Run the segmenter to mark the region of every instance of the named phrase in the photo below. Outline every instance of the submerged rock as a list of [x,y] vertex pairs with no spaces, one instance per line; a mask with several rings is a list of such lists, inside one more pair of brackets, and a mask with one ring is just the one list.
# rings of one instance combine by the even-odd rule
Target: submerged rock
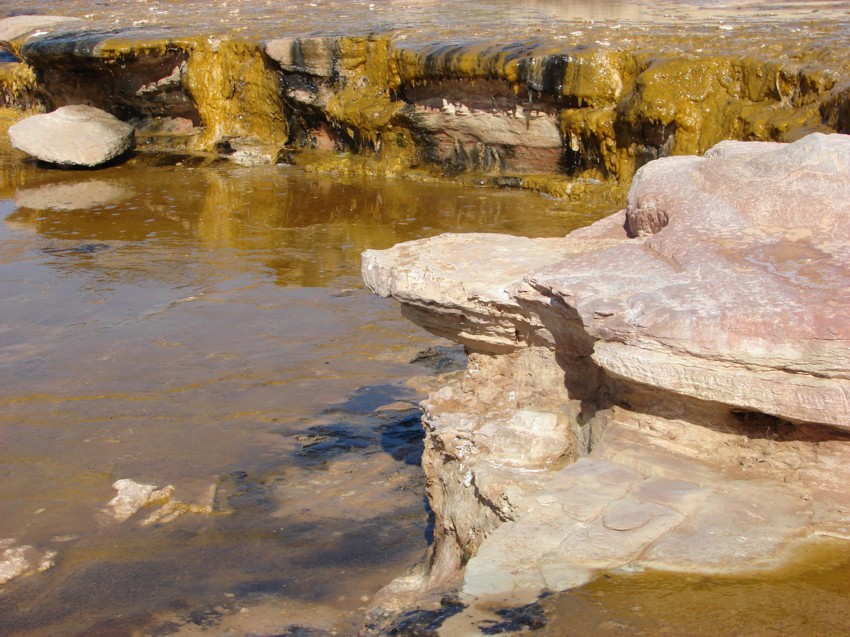
[[129,519],[140,509],[148,504],[169,502],[174,491],[174,487],[170,485],[160,489],[154,485],[138,483],[131,479],[119,479],[113,483],[112,487],[119,492],[107,505],[111,508],[104,510],[119,522]]
[[20,576],[48,570],[53,566],[57,553],[51,550],[40,552],[30,545],[17,545],[14,539],[0,539],[0,586]]
[[[850,305],[850,136],[814,134],[792,144],[723,142],[701,157],[675,157],[652,162],[637,172],[625,210],[560,239],[528,239],[495,235],[446,235],[364,253],[362,276],[373,292],[400,300],[405,315],[427,329],[465,344],[469,352],[469,369],[424,402],[426,437],[423,461],[436,520],[436,539],[426,588],[452,580],[452,571],[466,566],[461,600],[494,599],[527,604],[543,591],[581,586],[603,569],[650,567],[690,572],[726,572],[775,565],[795,542],[820,534],[850,539],[850,500],[844,487],[850,477],[850,337],[846,318]],[[521,443],[542,431],[541,445]],[[467,612],[456,624],[480,621]]]
[[42,161],[59,165],[89,167],[99,166],[122,155],[132,148],[134,143],[134,128],[106,112],[86,105],[73,105],[60,108],[50,113],[31,116],[9,127],[9,136],[14,147]]
[[149,505],[161,505],[140,523],[143,527],[168,523],[187,513],[211,515],[215,507],[218,483],[211,484],[199,500],[194,503],[186,503],[174,497],[175,488],[172,484],[158,489],[155,485],[139,483],[131,479],[119,479],[111,485],[119,492],[109,503],[104,512],[121,523],[133,516],[141,509]]

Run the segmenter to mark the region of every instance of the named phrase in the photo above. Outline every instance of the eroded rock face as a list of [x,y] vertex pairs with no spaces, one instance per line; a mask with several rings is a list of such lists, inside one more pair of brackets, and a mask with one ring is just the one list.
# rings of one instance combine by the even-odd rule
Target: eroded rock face
[[14,147],[42,161],[62,165],[92,167],[103,164],[127,152],[134,145],[134,127],[99,109],[84,105],[74,105],[60,108],[50,113],[35,115],[18,122],[9,128],[9,136]]
[[[463,343],[470,352],[468,371],[425,401],[426,454],[423,459],[437,523],[429,583],[449,581],[449,570],[466,565],[462,592],[467,600],[485,598],[525,604],[541,592],[581,585],[601,569],[649,567],[694,572],[730,571],[774,565],[795,542],[820,534],[850,539],[850,499],[843,488],[850,476],[850,368],[848,331],[850,223],[850,136],[814,134],[792,144],[723,142],[702,157],[677,157],[652,162],[636,174],[626,209],[564,238],[535,240],[495,235],[446,235],[363,254],[363,279],[376,293],[400,300],[405,315],[430,330]],[[459,615],[444,626],[446,632],[467,630],[471,617]],[[553,453],[540,456],[540,445],[521,442],[537,435]]]
[[[619,23],[602,38],[585,28],[564,36],[515,41],[499,38],[461,43],[434,34],[435,42],[412,41],[389,30],[381,35],[325,35],[309,30],[299,36],[283,24],[279,33],[270,25],[263,36],[204,34],[192,30],[182,35],[151,28],[147,19],[110,26],[52,16],[18,16],[0,20],[0,48],[15,64],[0,65],[0,105],[48,110],[71,104],[88,103],[138,123],[141,143],[167,150],[217,152],[241,163],[268,163],[279,159],[316,169],[396,174],[423,169],[458,178],[467,172],[492,185],[529,188],[564,197],[576,197],[573,178],[592,183],[627,184],[637,168],[656,157],[704,152],[721,139],[794,140],[808,131],[847,131],[848,90],[840,78],[847,74],[847,59],[837,54],[840,32],[829,20],[797,33],[800,42],[791,47],[780,28],[772,35],[762,28],[751,35],[759,47],[750,47],[750,33],[738,30],[733,41],[717,30],[697,33],[642,28],[619,31]],[[350,152],[348,159],[328,151]],[[167,122],[184,122],[175,131]]]

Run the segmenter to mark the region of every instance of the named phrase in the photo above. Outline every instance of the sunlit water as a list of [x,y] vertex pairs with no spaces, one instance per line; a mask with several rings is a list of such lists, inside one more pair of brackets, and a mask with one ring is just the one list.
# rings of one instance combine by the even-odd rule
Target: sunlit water
[[818,543],[799,548],[788,565],[771,572],[710,576],[649,572],[638,574],[608,574],[580,589],[543,599],[535,609],[539,617],[545,618],[545,627],[534,633],[542,637],[583,637],[589,635],[723,637],[775,637],[780,636],[813,637],[845,635],[850,631],[850,595],[847,584],[850,573],[850,556],[844,541],[823,539]]
[[[261,39],[316,34],[345,36],[390,33],[408,44],[489,39],[504,41],[544,37],[559,42],[595,42],[598,37],[609,37],[613,43],[643,35],[694,33],[717,33],[718,28],[764,25],[761,38],[787,40],[787,29],[776,32],[776,25],[816,22],[845,23],[840,35],[845,35],[850,9],[844,0],[316,0],[308,2],[277,0],[95,0],[29,0],[25,3],[0,3],[0,16],[28,13],[62,15],[83,18],[97,29],[164,29],[173,34],[235,35]],[[752,41],[739,42],[730,37],[727,46],[752,47]],[[819,27],[816,38],[829,37]],[[806,36],[795,28],[796,40]],[[835,46],[841,46],[844,40],[836,39]]]
[[[2,164],[0,247],[0,540],[57,553],[53,568],[10,581],[0,595],[0,635],[123,635],[215,630],[234,616],[260,634],[274,634],[289,625],[310,623],[351,633],[369,597],[423,554],[430,536],[419,461],[421,431],[416,408],[424,384],[405,381],[451,363],[451,350],[422,351],[448,346],[401,319],[395,306],[364,291],[359,275],[360,251],[447,231],[485,230],[530,235],[558,235],[591,221],[606,210],[578,211],[566,203],[531,194],[306,175],[285,167],[127,165],[98,171],[51,171],[6,158]],[[212,512],[187,512],[173,521],[143,524],[159,507],[150,505],[122,523],[107,515],[114,480],[175,486],[174,499]],[[245,608],[266,608],[254,626]]]

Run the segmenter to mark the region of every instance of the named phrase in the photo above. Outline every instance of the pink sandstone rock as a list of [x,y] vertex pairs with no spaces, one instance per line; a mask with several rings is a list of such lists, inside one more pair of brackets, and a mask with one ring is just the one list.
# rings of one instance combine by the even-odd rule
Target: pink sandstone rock
[[593,358],[613,374],[686,395],[802,421],[850,427],[850,204],[850,136],[813,134],[793,144],[722,142],[703,157],[673,157],[650,163],[637,173],[629,195],[624,232],[636,237],[621,246],[566,258],[527,277],[534,288],[578,310],[587,332],[597,339]]
[[541,591],[579,586],[601,570],[653,568],[702,573],[738,571],[777,564],[797,542],[823,535],[850,540],[850,433],[850,192],[850,136],[813,135],[793,144],[722,142],[703,157],[674,157],[646,164],[636,175],[625,210],[560,239],[532,239],[495,235],[445,235],[363,254],[363,277],[373,292],[399,300],[408,319],[467,346],[469,368],[424,402],[426,435],[423,462],[436,520],[434,554],[426,586],[451,580],[451,569],[464,569],[461,599],[519,605],[533,600]]

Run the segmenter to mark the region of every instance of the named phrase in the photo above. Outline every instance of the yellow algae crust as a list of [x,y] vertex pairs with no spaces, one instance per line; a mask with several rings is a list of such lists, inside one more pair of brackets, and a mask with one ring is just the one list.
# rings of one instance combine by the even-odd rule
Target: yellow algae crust
[[[700,154],[724,139],[792,141],[812,131],[846,131],[850,94],[840,81],[848,66],[831,51],[810,42],[778,44],[760,32],[753,35],[764,46],[748,51],[724,37],[663,35],[655,42],[644,33],[624,33],[615,47],[610,39],[591,42],[581,36],[504,42],[499,40],[411,44],[392,34],[327,37],[330,71],[322,76],[312,75],[312,67],[278,63],[265,52],[265,43],[234,36],[175,36],[129,31],[104,36],[91,47],[92,34],[80,33],[87,46],[65,48],[62,59],[32,56],[30,62],[0,65],[0,102],[20,109],[84,101],[122,111],[125,117],[191,119],[192,134],[173,142],[175,149],[227,153],[247,149],[270,162],[280,158],[312,170],[345,173],[386,174],[430,173],[463,182],[491,184],[493,176],[522,176],[514,184],[564,198],[593,187],[595,181],[624,186],[642,164],[663,155]],[[160,74],[138,88],[133,73]],[[554,142],[534,140],[535,131],[549,131]],[[518,132],[523,116],[527,133]]]

